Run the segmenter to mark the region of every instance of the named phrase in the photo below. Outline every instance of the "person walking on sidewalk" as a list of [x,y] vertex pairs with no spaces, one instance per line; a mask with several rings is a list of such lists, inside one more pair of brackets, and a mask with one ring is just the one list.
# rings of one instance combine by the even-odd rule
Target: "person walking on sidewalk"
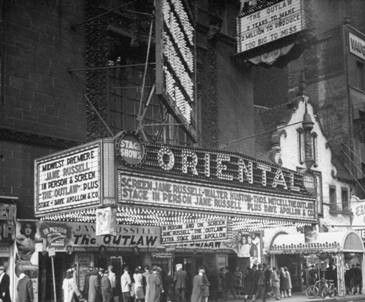
[[287,282],[288,283],[284,284],[288,286],[285,288],[287,296],[290,297],[291,297],[292,285],[291,276],[289,271],[287,267],[284,267],[285,277],[287,281]]
[[264,273],[262,264],[260,264],[258,265],[257,276],[257,287],[256,298],[255,300],[253,299],[254,302],[257,298],[261,298],[262,300],[262,302],[266,302],[266,293],[265,289],[266,289],[265,279],[265,275]]
[[273,267],[271,274],[271,282],[272,286],[273,294],[276,300],[280,300],[280,279],[278,275],[277,271],[275,267]]

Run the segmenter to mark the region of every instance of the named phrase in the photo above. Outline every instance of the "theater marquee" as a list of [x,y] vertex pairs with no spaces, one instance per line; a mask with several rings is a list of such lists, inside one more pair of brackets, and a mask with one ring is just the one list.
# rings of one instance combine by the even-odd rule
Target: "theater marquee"
[[190,210],[195,210],[207,212],[233,214],[241,214],[257,216],[262,216],[311,221],[315,220],[315,213],[314,200],[310,198],[285,196],[286,195],[261,192],[244,189],[238,189],[222,186],[203,184],[197,184],[192,182],[173,180],[169,178],[141,175],[130,172],[126,173],[119,170],[118,175],[118,202],[124,204],[132,204],[148,206],[155,206],[167,208],[176,208]]

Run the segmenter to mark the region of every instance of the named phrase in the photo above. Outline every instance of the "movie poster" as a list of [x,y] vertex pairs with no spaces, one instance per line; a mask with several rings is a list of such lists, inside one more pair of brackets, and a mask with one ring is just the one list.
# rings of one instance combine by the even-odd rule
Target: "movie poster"
[[234,237],[235,247],[234,249],[238,257],[239,267],[243,270],[247,269],[248,266],[251,267],[261,262],[262,251],[261,242],[261,238],[260,233],[251,232],[247,232],[237,231]]
[[17,278],[20,273],[23,273],[28,276],[31,280],[33,284],[33,290],[34,298],[33,302],[38,302],[38,256],[37,249],[39,251],[38,244],[41,250],[42,246],[42,239],[40,238],[38,222],[30,220],[24,220],[22,221],[18,221],[16,231],[16,268]]

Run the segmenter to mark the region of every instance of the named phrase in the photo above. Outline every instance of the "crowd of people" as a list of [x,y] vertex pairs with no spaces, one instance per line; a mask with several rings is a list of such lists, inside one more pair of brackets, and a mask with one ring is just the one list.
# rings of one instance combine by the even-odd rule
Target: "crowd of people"
[[[147,265],[143,269],[140,265],[131,273],[126,265],[118,281],[112,265],[105,269],[91,267],[85,277],[83,291],[78,290],[76,279],[76,272],[74,267],[68,269],[62,285],[64,302],[76,302],[80,301],[97,302],[119,302],[121,296],[123,302],[167,302],[171,301],[182,302],[208,302],[208,300],[223,301],[230,297],[235,298],[239,297],[246,301],[256,301],[261,298],[264,302],[269,295],[279,300],[291,296],[291,278],[288,269],[284,267],[278,270],[264,264],[254,265],[243,273],[237,270],[232,274],[227,267],[220,269],[219,274],[208,277],[205,267],[200,267],[193,278],[185,271],[182,264],[177,264],[175,273],[166,275],[160,266],[153,266],[151,270]],[[116,286],[119,281],[121,286]]]

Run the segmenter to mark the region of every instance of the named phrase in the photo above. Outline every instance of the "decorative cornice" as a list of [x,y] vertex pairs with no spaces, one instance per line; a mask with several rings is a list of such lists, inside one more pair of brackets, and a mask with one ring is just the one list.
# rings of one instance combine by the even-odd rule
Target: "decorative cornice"
[[8,128],[0,127],[0,141],[11,141],[25,144],[30,145],[35,145],[39,146],[50,147],[60,149],[64,149],[72,147],[82,143],[81,141],[71,140],[64,139],[60,138],[37,134]]

